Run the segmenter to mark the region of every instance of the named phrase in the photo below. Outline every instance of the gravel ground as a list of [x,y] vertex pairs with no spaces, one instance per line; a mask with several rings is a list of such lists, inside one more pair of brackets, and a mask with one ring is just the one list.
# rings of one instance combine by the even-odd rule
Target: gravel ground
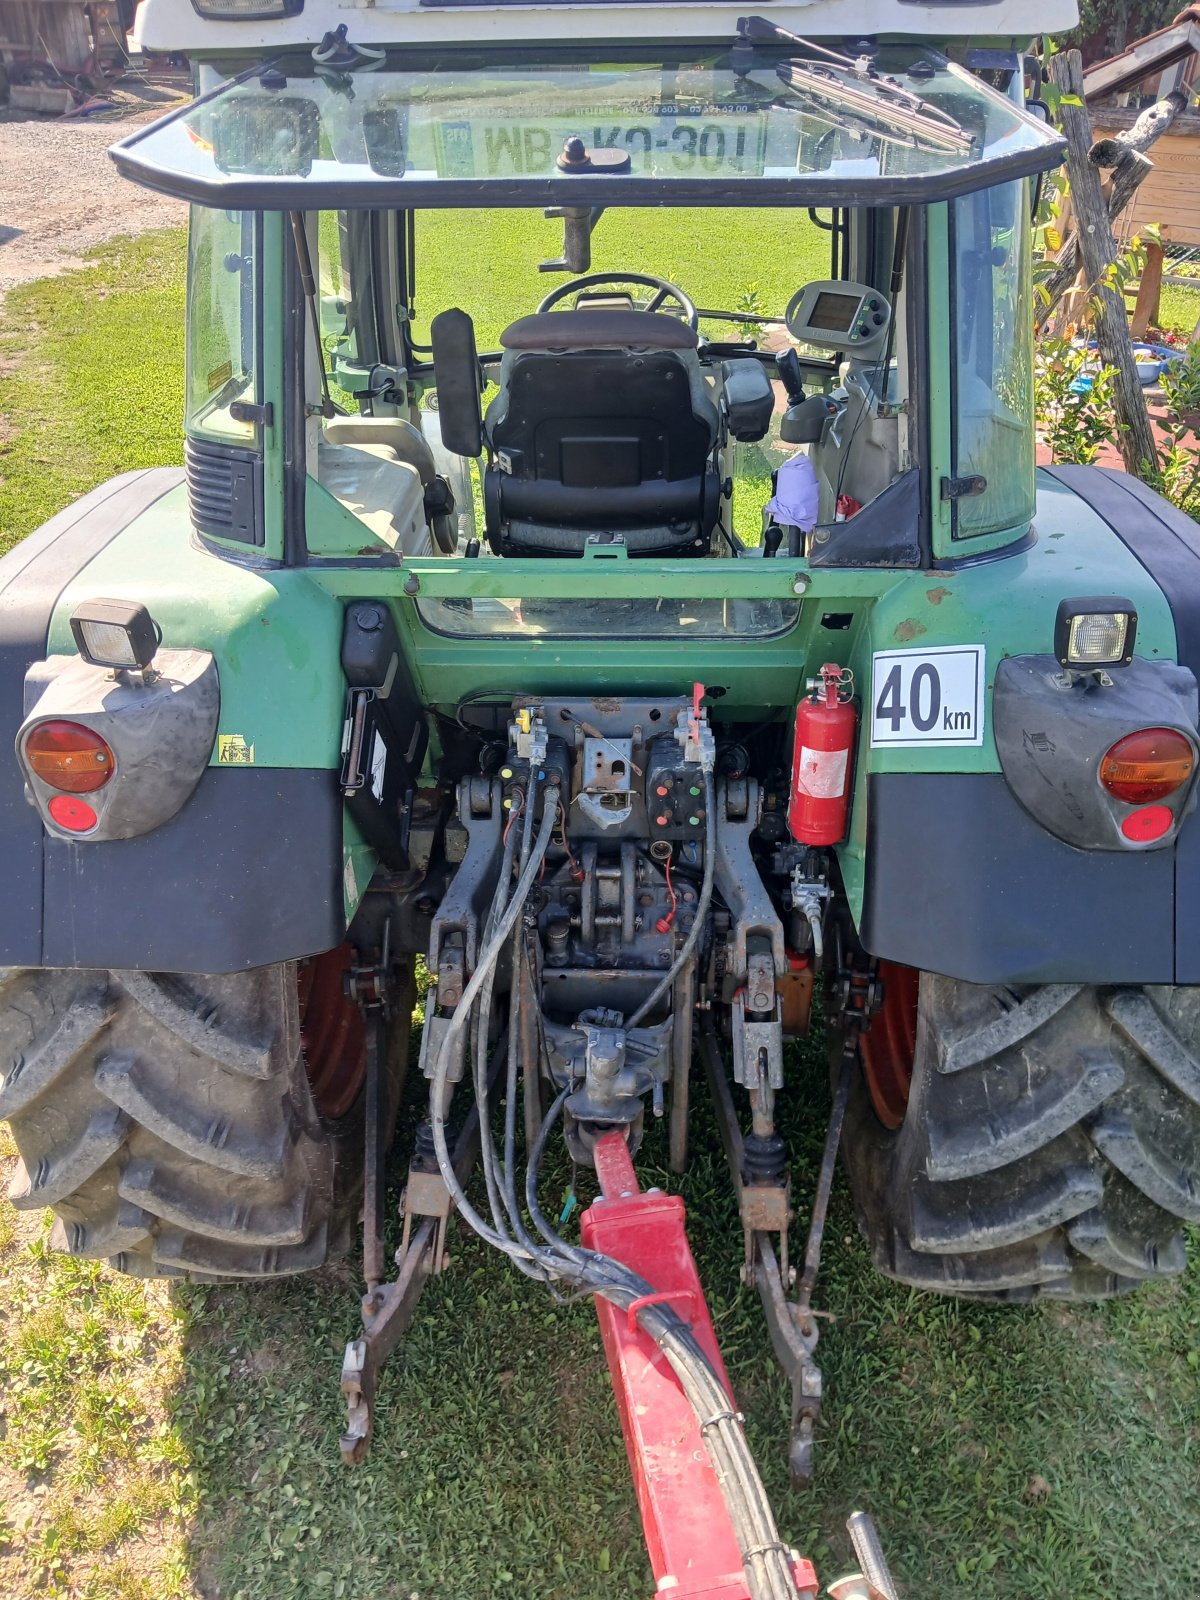
[[187,210],[181,202],[149,191],[122,178],[105,151],[138,124],[161,115],[173,96],[147,110],[142,104],[133,115],[72,121],[39,118],[15,119],[10,112],[0,119],[0,294],[19,284],[79,267],[86,251],[117,235],[130,235],[183,222]]

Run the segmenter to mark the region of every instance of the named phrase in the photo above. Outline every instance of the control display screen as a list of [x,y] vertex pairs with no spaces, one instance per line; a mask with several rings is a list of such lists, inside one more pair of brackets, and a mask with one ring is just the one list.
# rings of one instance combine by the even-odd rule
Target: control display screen
[[860,303],[860,296],[823,291],[817,296],[807,319],[810,328],[839,333],[849,331]]

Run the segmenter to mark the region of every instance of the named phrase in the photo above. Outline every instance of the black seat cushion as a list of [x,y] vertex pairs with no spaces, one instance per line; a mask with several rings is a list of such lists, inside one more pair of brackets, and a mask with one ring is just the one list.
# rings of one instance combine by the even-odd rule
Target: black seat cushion
[[569,311],[537,313],[518,319],[500,334],[503,349],[518,351],[623,349],[670,350],[697,349],[699,336],[688,325],[669,315],[638,310],[612,309],[585,309]]
[[[504,364],[504,393],[489,412],[488,433],[492,459],[484,480],[487,534],[499,554],[581,554],[590,533],[621,533],[631,554],[699,553],[712,533],[719,508],[719,481],[712,458],[717,438],[717,410],[701,385],[696,355],[687,346],[598,345],[590,332],[586,350],[559,346],[511,347]],[[661,324],[689,333],[671,319],[640,313],[600,311],[577,314],[588,325]],[[574,312],[524,319],[533,324],[576,322]]]

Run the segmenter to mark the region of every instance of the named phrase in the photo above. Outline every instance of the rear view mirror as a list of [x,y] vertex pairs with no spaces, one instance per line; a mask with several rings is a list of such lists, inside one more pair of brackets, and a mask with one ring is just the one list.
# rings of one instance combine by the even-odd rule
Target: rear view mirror
[[403,178],[406,168],[406,134],[407,108],[399,105],[378,105],[362,112],[362,129],[368,162],[372,171],[382,176],[396,178]]
[[290,176],[307,177],[319,152],[320,118],[314,101],[300,96],[254,94],[238,96],[226,104],[214,106],[210,126],[214,163],[224,173],[269,177]]

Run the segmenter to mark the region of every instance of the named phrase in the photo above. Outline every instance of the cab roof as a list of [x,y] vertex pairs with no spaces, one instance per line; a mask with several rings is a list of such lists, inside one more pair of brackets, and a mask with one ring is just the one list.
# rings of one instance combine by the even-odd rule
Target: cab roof
[[[134,32],[141,49],[199,56],[244,52],[262,55],[302,45],[312,46],[343,23],[355,40],[368,45],[459,45],[465,42],[576,43],[580,41],[711,41],[732,36],[744,7],[717,0],[505,0],[482,5],[472,0],[384,0],[355,4],[339,0],[141,0]],[[830,40],[895,36],[942,40],[967,39],[1026,42],[1039,34],[1066,31],[1078,23],[1077,0],[812,0],[806,4],[764,2],[772,21],[793,32]]]

